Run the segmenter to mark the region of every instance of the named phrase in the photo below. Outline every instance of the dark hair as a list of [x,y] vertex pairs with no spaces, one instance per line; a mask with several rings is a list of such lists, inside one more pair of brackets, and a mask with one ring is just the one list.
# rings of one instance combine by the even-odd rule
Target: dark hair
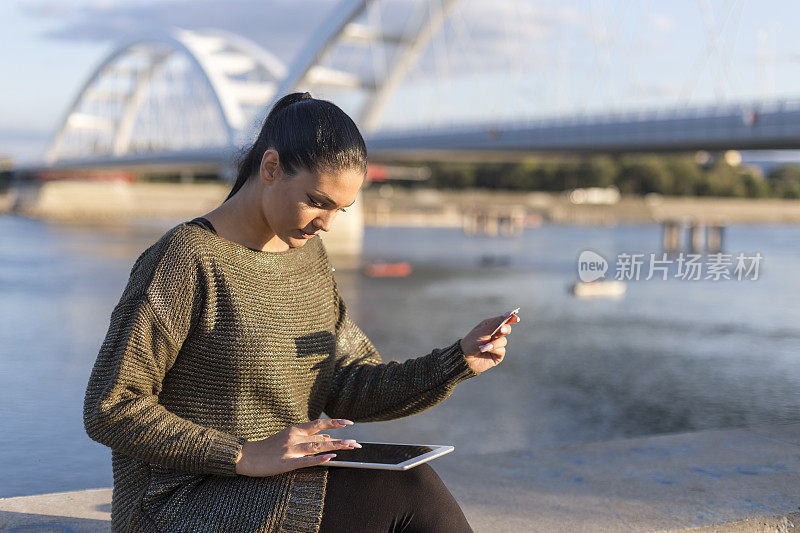
[[276,102],[263,123],[259,136],[240,161],[236,180],[226,202],[259,170],[264,151],[271,148],[278,152],[280,166],[289,175],[294,175],[298,169],[304,169],[316,174],[327,172],[336,172],[349,169],[357,169],[366,175],[367,155],[365,143],[356,125],[348,115],[332,102],[312,98],[308,92],[302,93],[287,94]]

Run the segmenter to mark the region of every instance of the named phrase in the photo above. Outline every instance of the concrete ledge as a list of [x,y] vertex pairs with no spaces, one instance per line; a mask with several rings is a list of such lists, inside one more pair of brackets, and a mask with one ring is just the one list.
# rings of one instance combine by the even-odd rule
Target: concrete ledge
[[800,513],[791,513],[793,514],[783,516],[753,519],[717,526],[709,526],[697,528],[693,528],[682,531],[694,533],[749,533],[753,532],[764,533],[785,533],[796,532],[800,526]]
[[[800,527],[800,423],[744,429],[710,431],[611,441],[607,442],[490,454],[451,454],[434,461],[434,467],[461,504],[476,532],[684,531],[741,533],[748,532],[788,532]],[[90,490],[0,499],[0,531],[47,531],[92,532],[109,530],[111,489]]]
[[110,519],[112,488],[107,488],[94,489],[0,499],[0,531],[9,532],[43,533],[48,532],[110,532]]

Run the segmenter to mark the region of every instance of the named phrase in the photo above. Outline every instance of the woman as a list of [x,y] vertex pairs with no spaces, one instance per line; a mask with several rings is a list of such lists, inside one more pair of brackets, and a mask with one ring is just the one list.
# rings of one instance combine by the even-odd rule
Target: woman
[[[353,121],[334,104],[295,92],[277,102],[266,119],[258,137],[242,162],[237,180],[226,202],[206,215],[174,227],[139,256],[113,315],[89,381],[84,404],[84,427],[91,438],[111,448],[114,479],[111,528],[115,531],[217,531],[221,532],[312,531],[470,531],[462,511],[430,466],[424,465],[403,473],[322,467],[339,450],[360,446],[351,439],[336,439],[319,432],[363,421],[389,420],[417,413],[446,399],[457,384],[501,362],[510,325],[492,338],[488,336],[504,317],[489,318],[451,345],[405,362],[382,363],[377,350],[349,316],[318,233],[329,230],[337,214],[355,200],[366,173],[366,147]],[[323,411],[334,419],[318,419]]]

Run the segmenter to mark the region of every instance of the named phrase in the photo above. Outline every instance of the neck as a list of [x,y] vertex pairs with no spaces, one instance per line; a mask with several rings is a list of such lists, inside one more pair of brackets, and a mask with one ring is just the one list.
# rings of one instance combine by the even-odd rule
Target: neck
[[232,197],[215,209],[204,215],[214,226],[219,236],[250,248],[274,252],[286,251],[290,247],[272,231],[264,216],[260,204],[260,200],[262,191],[253,189],[259,187],[250,180]]

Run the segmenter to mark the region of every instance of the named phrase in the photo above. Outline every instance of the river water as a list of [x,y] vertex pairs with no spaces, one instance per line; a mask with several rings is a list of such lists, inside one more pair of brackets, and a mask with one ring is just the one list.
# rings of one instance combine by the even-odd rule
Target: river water
[[[547,225],[528,229],[518,238],[467,237],[456,229],[366,228],[364,259],[410,261],[415,269],[407,278],[370,278],[357,271],[338,270],[336,275],[352,315],[387,360],[403,360],[455,342],[482,319],[519,306],[522,320],[510,336],[507,357],[501,365],[458,386],[451,398],[427,411],[398,421],[358,424],[339,432],[362,440],[455,445],[457,452],[477,453],[523,449],[692,430],[800,421],[800,226],[732,226],[727,229],[725,252],[762,255],[758,279],[693,281],[676,278],[629,281],[623,299],[575,299],[566,288],[577,279],[577,256],[585,249],[596,251],[612,263],[620,252],[660,252],[660,228],[655,225],[580,227]],[[176,221],[155,221],[147,226],[109,228],[58,224],[7,216],[0,218],[0,466],[0,497],[112,486],[110,450],[86,437],[82,423],[82,401],[91,368],[134,259]]]

